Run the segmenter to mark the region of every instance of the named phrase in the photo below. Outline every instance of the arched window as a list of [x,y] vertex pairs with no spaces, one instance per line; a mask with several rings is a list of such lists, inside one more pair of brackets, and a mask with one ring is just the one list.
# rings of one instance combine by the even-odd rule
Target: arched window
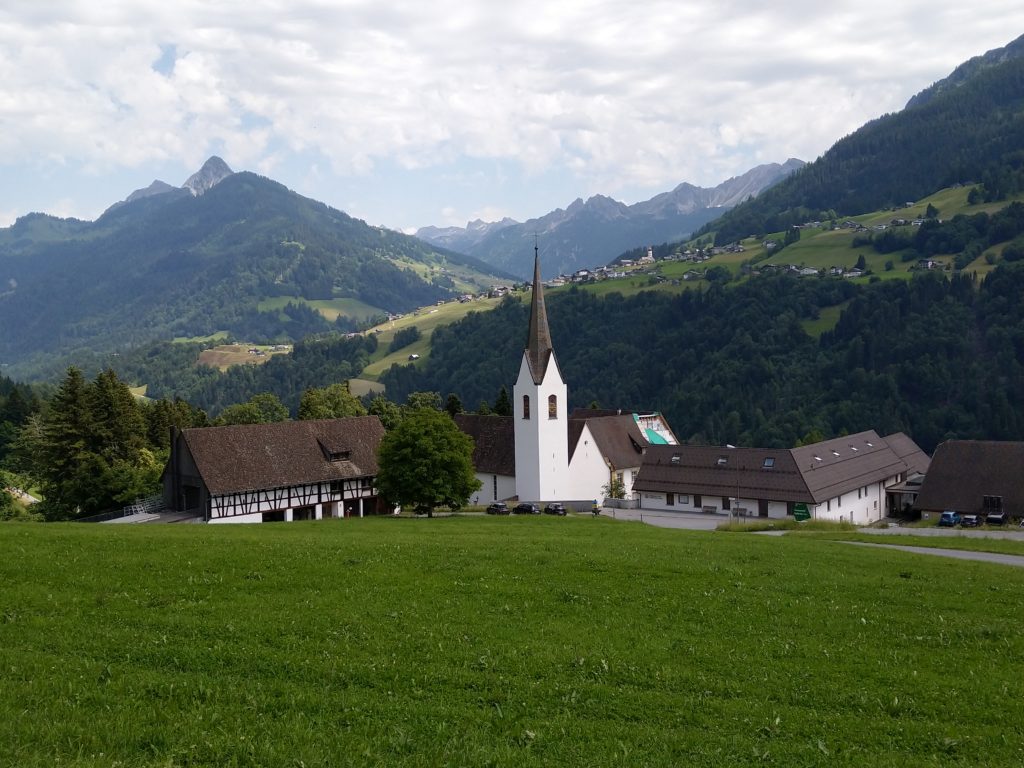
[[530,399],[528,395],[523,395],[523,410],[522,419],[530,419]]
[[548,415],[549,419],[557,419],[557,396],[553,394],[548,397]]

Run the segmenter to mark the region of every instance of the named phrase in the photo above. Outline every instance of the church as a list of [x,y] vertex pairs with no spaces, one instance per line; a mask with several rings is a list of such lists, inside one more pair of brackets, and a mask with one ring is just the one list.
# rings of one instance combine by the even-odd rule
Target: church
[[460,429],[475,439],[474,468],[482,487],[470,501],[475,504],[511,499],[542,504],[557,501],[579,508],[609,496],[614,487],[628,499],[648,445],[677,445],[676,438],[660,413],[640,413],[609,410],[577,409],[569,412],[567,386],[556,359],[550,333],[540,273],[539,256],[535,251],[535,265],[527,341],[513,390],[512,417],[464,414],[455,417]]

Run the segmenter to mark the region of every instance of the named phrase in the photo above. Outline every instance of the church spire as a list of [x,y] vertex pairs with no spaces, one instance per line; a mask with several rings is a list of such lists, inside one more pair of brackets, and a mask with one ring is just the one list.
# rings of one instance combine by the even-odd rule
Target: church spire
[[535,239],[535,263],[529,327],[526,355],[532,379],[535,384],[540,384],[544,379],[548,362],[553,351],[547,317],[540,274],[539,255],[538,246]]

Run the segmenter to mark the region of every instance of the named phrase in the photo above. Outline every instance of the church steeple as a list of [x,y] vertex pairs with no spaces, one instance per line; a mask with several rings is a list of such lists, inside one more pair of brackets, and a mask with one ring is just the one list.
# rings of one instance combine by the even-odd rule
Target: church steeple
[[567,388],[553,351],[544,298],[539,259],[539,249],[535,243],[535,265],[527,345],[523,353],[516,382],[513,389],[515,471],[515,489],[520,501],[542,502],[570,498],[571,483],[568,472],[568,411]]
[[547,317],[540,274],[539,255],[538,247],[535,242],[535,262],[531,306],[526,355],[532,379],[535,384],[540,384],[544,379],[550,357],[553,351]]

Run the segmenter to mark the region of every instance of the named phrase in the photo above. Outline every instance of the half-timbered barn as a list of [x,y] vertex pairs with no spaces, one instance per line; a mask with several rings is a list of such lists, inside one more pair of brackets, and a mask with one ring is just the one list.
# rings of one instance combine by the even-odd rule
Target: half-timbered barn
[[375,481],[378,469],[377,450],[385,431],[376,415],[350,418],[185,429],[172,434],[171,454],[163,476],[164,501],[167,508],[193,514],[209,523],[242,523],[320,519],[324,517],[363,516],[385,512],[378,499]]

